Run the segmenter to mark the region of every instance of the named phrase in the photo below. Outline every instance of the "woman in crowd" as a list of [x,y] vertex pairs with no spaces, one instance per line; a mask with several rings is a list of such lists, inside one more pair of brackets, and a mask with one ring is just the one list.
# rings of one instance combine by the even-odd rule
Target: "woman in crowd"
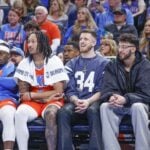
[[98,38],[97,39],[97,45],[99,45],[100,38],[100,34],[97,26],[94,20],[91,15],[91,14],[88,9],[89,8],[82,7],[78,10],[77,17],[77,18],[74,25],[69,28],[68,29],[66,32],[66,33],[63,40],[63,44],[67,44],[66,43],[73,38],[77,38],[78,37],[80,32],[84,29],[91,29],[96,31],[97,33]]
[[137,28],[139,33],[140,33],[140,32],[143,28],[146,16],[146,5],[144,0],[122,0],[122,3],[123,7],[129,9],[131,11],[134,18],[134,24],[136,28]]
[[112,56],[116,56],[116,52],[117,48],[116,42],[112,39],[105,38],[101,40],[100,48],[99,51],[102,56],[106,56],[107,57]]
[[64,4],[63,0],[51,0],[49,12],[49,14],[47,18],[49,20],[58,25],[59,28],[62,34],[62,36],[65,32],[67,25],[68,21],[68,17],[64,12]]
[[14,46],[21,47],[23,46],[23,43],[25,39],[25,30],[24,32],[23,27],[20,23],[21,16],[19,11],[16,9],[13,8],[9,10],[8,17],[8,23],[1,26],[0,37],[0,39],[4,40],[8,42],[10,47]]
[[145,23],[142,35],[140,41],[140,50],[144,56],[148,58],[149,60],[150,58],[150,17]]
[[25,11],[26,14],[30,16],[33,16],[34,14],[35,9],[38,5],[42,5],[41,4],[39,0],[23,0]]

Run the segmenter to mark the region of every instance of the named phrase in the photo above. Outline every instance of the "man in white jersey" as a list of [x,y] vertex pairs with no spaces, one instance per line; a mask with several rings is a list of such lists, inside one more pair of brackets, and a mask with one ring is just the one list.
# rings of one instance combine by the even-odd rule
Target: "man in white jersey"
[[45,135],[47,143],[48,150],[55,150],[57,141],[57,125],[56,120],[57,112],[64,104],[63,93],[64,81],[68,80],[68,77],[65,71],[62,61],[56,56],[50,57],[52,51],[51,50],[48,39],[46,35],[40,31],[36,31],[38,32],[33,32],[29,35],[27,39],[28,51],[28,57],[22,60],[18,66],[16,71],[15,76],[18,80],[21,104],[18,108],[15,117],[16,137],[19,149],[20,150],[28,150],[28,146],[29,132],[27,127],[27,123],[35,119],[40,116],[45,120],[46,124]]

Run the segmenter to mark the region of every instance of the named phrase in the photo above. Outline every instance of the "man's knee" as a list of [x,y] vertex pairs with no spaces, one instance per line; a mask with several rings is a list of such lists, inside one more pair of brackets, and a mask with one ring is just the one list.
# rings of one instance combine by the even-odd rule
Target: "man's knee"
[[71,115],[72,114],[74,109],[74,105],[70,104],[66,104],[66,105],[62,107],[62,108],[58,110],[58,118],[61,117],[63,117],[67,115]]
[[47,110],[46,111],[44,117],[45,119],[50,118],[52,120],[56,118],[57,113],[58,112],[50,109],[49,109]]
[[94,104],[92,105],[87,109],[87,113],[91,114],[95,114],[99,113],[99,104],[95,105]]
[[[27,121],[29,117],[30,113],[28,113],[28,111],[23,107],[25,106],[19,106],[17,110],[16,109],[15,118],[15,123],[16,121],[18,125],[18,122],[20,124],[21,123],[22,124],[26,122],[27,122]],[[27,107],[26,106],[26,108],[27,108]]]
[[100,112],[102,112],[107,111],[110,107],[109,108],[109,103],[102,103],[100,106]]
[[[15,112],[11,113],[7,112],[4,116],[6,119],[7,120],[11,121],[14,120],[15,116]],[[5,120],[5,119],[4,118],[4,120]]]
[[2,107],[2,112],[1,112],[3,116],[7,117],[8,118],[12,118],[15,114],[16,110],[17,109],[12,106],[7,105],[7,106]]
[[23,120],[21,119],[25,117],[25,113],[22,111],[17,110],[15,114],[15,121],[19,120]]
[[131,110],[132,114],[134,112],[141,112],[145,111],[146,105],[142,103],[134,103],[133,105],[132,103]]

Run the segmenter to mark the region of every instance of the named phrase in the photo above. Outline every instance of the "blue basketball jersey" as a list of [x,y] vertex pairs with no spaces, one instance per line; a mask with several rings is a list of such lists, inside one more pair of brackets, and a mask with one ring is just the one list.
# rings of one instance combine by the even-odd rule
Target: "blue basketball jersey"
[[93,58],[83,58],[80,56],[73,59],[68,62],[65,67],[69,76],[69,80],[70,79],[67,85],[66,92],[67,97],[74,95],[81,99],[88,98],[92,96],[94,94],[99,91],[101,91],[102,79],[103,79],[104,69],[108,61],[107,59],[98,55],[97,55]]

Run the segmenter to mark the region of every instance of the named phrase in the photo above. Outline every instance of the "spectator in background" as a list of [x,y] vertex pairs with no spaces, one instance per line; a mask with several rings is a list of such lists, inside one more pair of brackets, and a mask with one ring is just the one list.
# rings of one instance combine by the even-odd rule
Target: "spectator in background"
[[[109,9],[102,14],[99,14],[97,17],[97,23],[98,27],[102,30],[100,31],[103,32],[106,25],[111,24],[113,23],[114,19],[114,15],[113,13],[115,9],[122,8],[122,5],[121,0],[108,0],[109,8]],[[132,14],[130,10],[126,9],[125,8],[126,14],[126,23],[129,25],[134,25],[134,22]]]
[[20,24],[20,20],[21,16],[19,11],[15,9],[13,9],[13,8],[9,10],[8,17],[8,24],[5,24],[1,26],[0,35],[0,39],[4,40],[8,42],[10,47],[16,46],[21,48],[23,47],[23,43],[26,37],[25,34],[25,30],[24,32],[22,24]]
[[[27,36],[31,33],[36,31],[40,31],[39,25],[34,21],[30,21],[28,22],[24,25],[24,29],[26,33],[26,37]],[[26,56],[27,53],[27,48],[28,50],[27,45],[26,39],[24,42],[24,48],[23,49]]]
[[73,58],[78,56],[79,54],[79,46],[77,42],[75,42],[71,41],[67,43],[64,47],[63,55],[64,57],[64,64],[65,64]]
[[73,3],[69,0],[62,0],[64,1],[64,5],[65,9],[64,7],[64,13],[68,15],[66,16],[69,16],[72,10],[73,12],[76,8],[75,4]]
[[88,121],[89,127],[89,143],[88,150],[103,150],[102,146],[101,129],[100,119],[99,114],[100,94],[104,68],[107,63],[106,59],[95,53],[94,47],[96,44],[96,35],[95,31],[91,30],[82,30],[80,36],[79,44],[80,50],[80,55],[75,58],[70,60],[66,65],[66,69],[68,73],[69,77],[69,81],[66,88],[65,92],[67,97],[68,103],[58,111],[58,150],[73,150],[73,143],[72,139],[71,126],[74,124],[79,124],[83,121],[84,123]]
[[106,56],[107,57],[112,56],[116,56],[117,49],[117,45],[115,41],[113,39],[105,38],[101,40],[100,48],[99,51],[102,56]]
[[69,40],[73,40],[71,39],[76,36],[77,37],[78,37],[81,31],[85,29],[90,29],[96,31],[97,35],[97,45],[101,44],[99,43],[100,41],[100,35],[99,30],[92,16],[91,15],[91,14],[88,9],[89,8],[83,7],[79,9],[78,8],[77,18],[74,25],[69,28],[68,29],[65,34],[63,41],[64,46]]
[[15,141],[15,131],[14,118],[18,101],[18,88],[15,80],[13,76],[13,75],[15,71],[15,67],[13,63],[9,61],[10,55],[10,51],[9,47],[6,42],[5,42],[1,40],[0,43],[0,120],[2,124],[3,128],[2,133],[3,149],[6,150],[13,150],[14,145]]
[[12,5],[14,0],[9,1],[11,0],[0,0],[0,15],[1,13],[0,18],[0,26],[3,24],[8,23],[8,20],[6,19],[8,15],[8,13]]
[[108,5],[107,1],[103,0],[105,1],[101,0],[92,0],[88,1],[88,4],[87,5],[90,11],[95,11],[97,14],[98,12],[102,13],[106,10],[108,9],[107,3]]
[[150,17],[145,23],[144,29],[143,30],[142,35],[140,39],[140,50],[144,56],[148,58],[150,61]]
[[25,30],[27,36],[31,33],[37,31],[39,31],[40,30],[39,25],[35,22],[31,20],[32,21],[27,22],[24,26],[24,30]]
[[72,26],[73,25],[74,25],[76,18],[77,20],[78,9],[80,9],[82,7],[86,7],[87,0],[75,0],[74,3],[75,3],[76,9],[71,10],[70,14],[68,16],[68,28]]
[[100,108],[100,112],[102,123],[102,133],[104,145],[104,150],[121,150],[120,145],[118,141],[119,130],[119,126],[121,121],[125,115],[131,115],[131,120],[135,137],[135,150],[149,150],[150,146],[150,131],[148,128],[149,119],[148,116],[150,100],[150,79],[149,81],[150,73],[150,62],[142,56],[138,49],[139,46],[138,39],[135,35],[125,33],[120,36],[118,47],[118,55],[116,60],[110,63],[106,66],[104,76],[102,90],[101,95],[101,99],[104,103],[101,104]]
[[26,14],[24,6],[23,0],[14,0],[14,2],[12,6],[12,8],[17,9],[20,13],[20,15],[25,16]]
[[60,44],[61,40],[61,33],[57,25],[53,23],[47,19],[48,13],[47,9],[43,6],[37,6],[35,10],[35,20],[36,22],[39,26],[42,32],[45,33],[48,37],[49,41],[49,45],[50,45],[52,50],[52,54],[56,54],[57,53],[57,49]]
[[14,66],[18,66],[18,65],[24,57],[24,54],[23,50],[17,47],[13,47],[10,51],[10,60],[16,65]]
[[146,5],[144,0],[122,0],[122,3],[123,7],[129,9],[131,11],[134,18],[134,24],[138,31],[140,30],[140,32],[142,27],[143,29],[143,24],[145,23],[146,13]]
[[123,0],[122,3],[123,7],[129,9],[132,13],[134,18],[135,17],[136,17],[144,12],[146,8],[146,5],[144,0]]
[[24,8],[25,14],[27,14],[27,15],[32,17],[33,15],[34,17],[34,12],[36,7],[40,5],[41,5],[40,0],[23,0]]
[[35,119],[40,116],[45,120],[46,124],[45,133],[45,137],[47,142],[47,146],[48,150],[56,150],[57,136],[57,125],[56,121],[57,111],[64,105],[63,92],[64,84],[68,77],[65,71],[62,61],[56,56],[51,56],[51,50],[48,39],[46,35],[40,31],[36,31],[38,32],[33,32],[29,35],[27,39],[28,49],[29,54],[27,58],[23,59],[19,64],[15,73],[15,77],[19,80],[18,81],[20,96],[21,103],[18,108],[15,115],[15,119],[16,137],[18,145],[19,150],[28,150],[29,131],[27,127],[27,123]]
[[61,32],[61,33],[63,39],[63,36],[65,33],[68,23],[68,17],[64,12],[64,4],[63,0],[51,0],[49,11],[49,15],[48,15],[47,19],[56,24],[57,24]]
[[138,37],[138,34],[136,29],[134,25],[131,25],[127,24],[126,19],[127,16],[126,11],[124,8],[118,8],[113,11],[114,16],[114,20],[113,23],[106,26],[105,27],[105,31],[106,33],[109,32],[113,34],[113,38],[117,43],[118,41],[119,36],[123,33],[131,33]]
[[20,21],[23,25],[27,22],[32,19],[32,15],[31,17],[28,13],[27,15],[26,6],[25,8],[23,0],[14,0],[14,2],[12,6],[12,8],[16,10],[20,13],[20,18],[21,16]]
[[90,11],[91,12],[94,19],[96,22],[97,16],[98,15],[99,15],[108,10],[109,8],[108,2],[105,0],[89,0],[87,6],[88,4],[88,7]]

